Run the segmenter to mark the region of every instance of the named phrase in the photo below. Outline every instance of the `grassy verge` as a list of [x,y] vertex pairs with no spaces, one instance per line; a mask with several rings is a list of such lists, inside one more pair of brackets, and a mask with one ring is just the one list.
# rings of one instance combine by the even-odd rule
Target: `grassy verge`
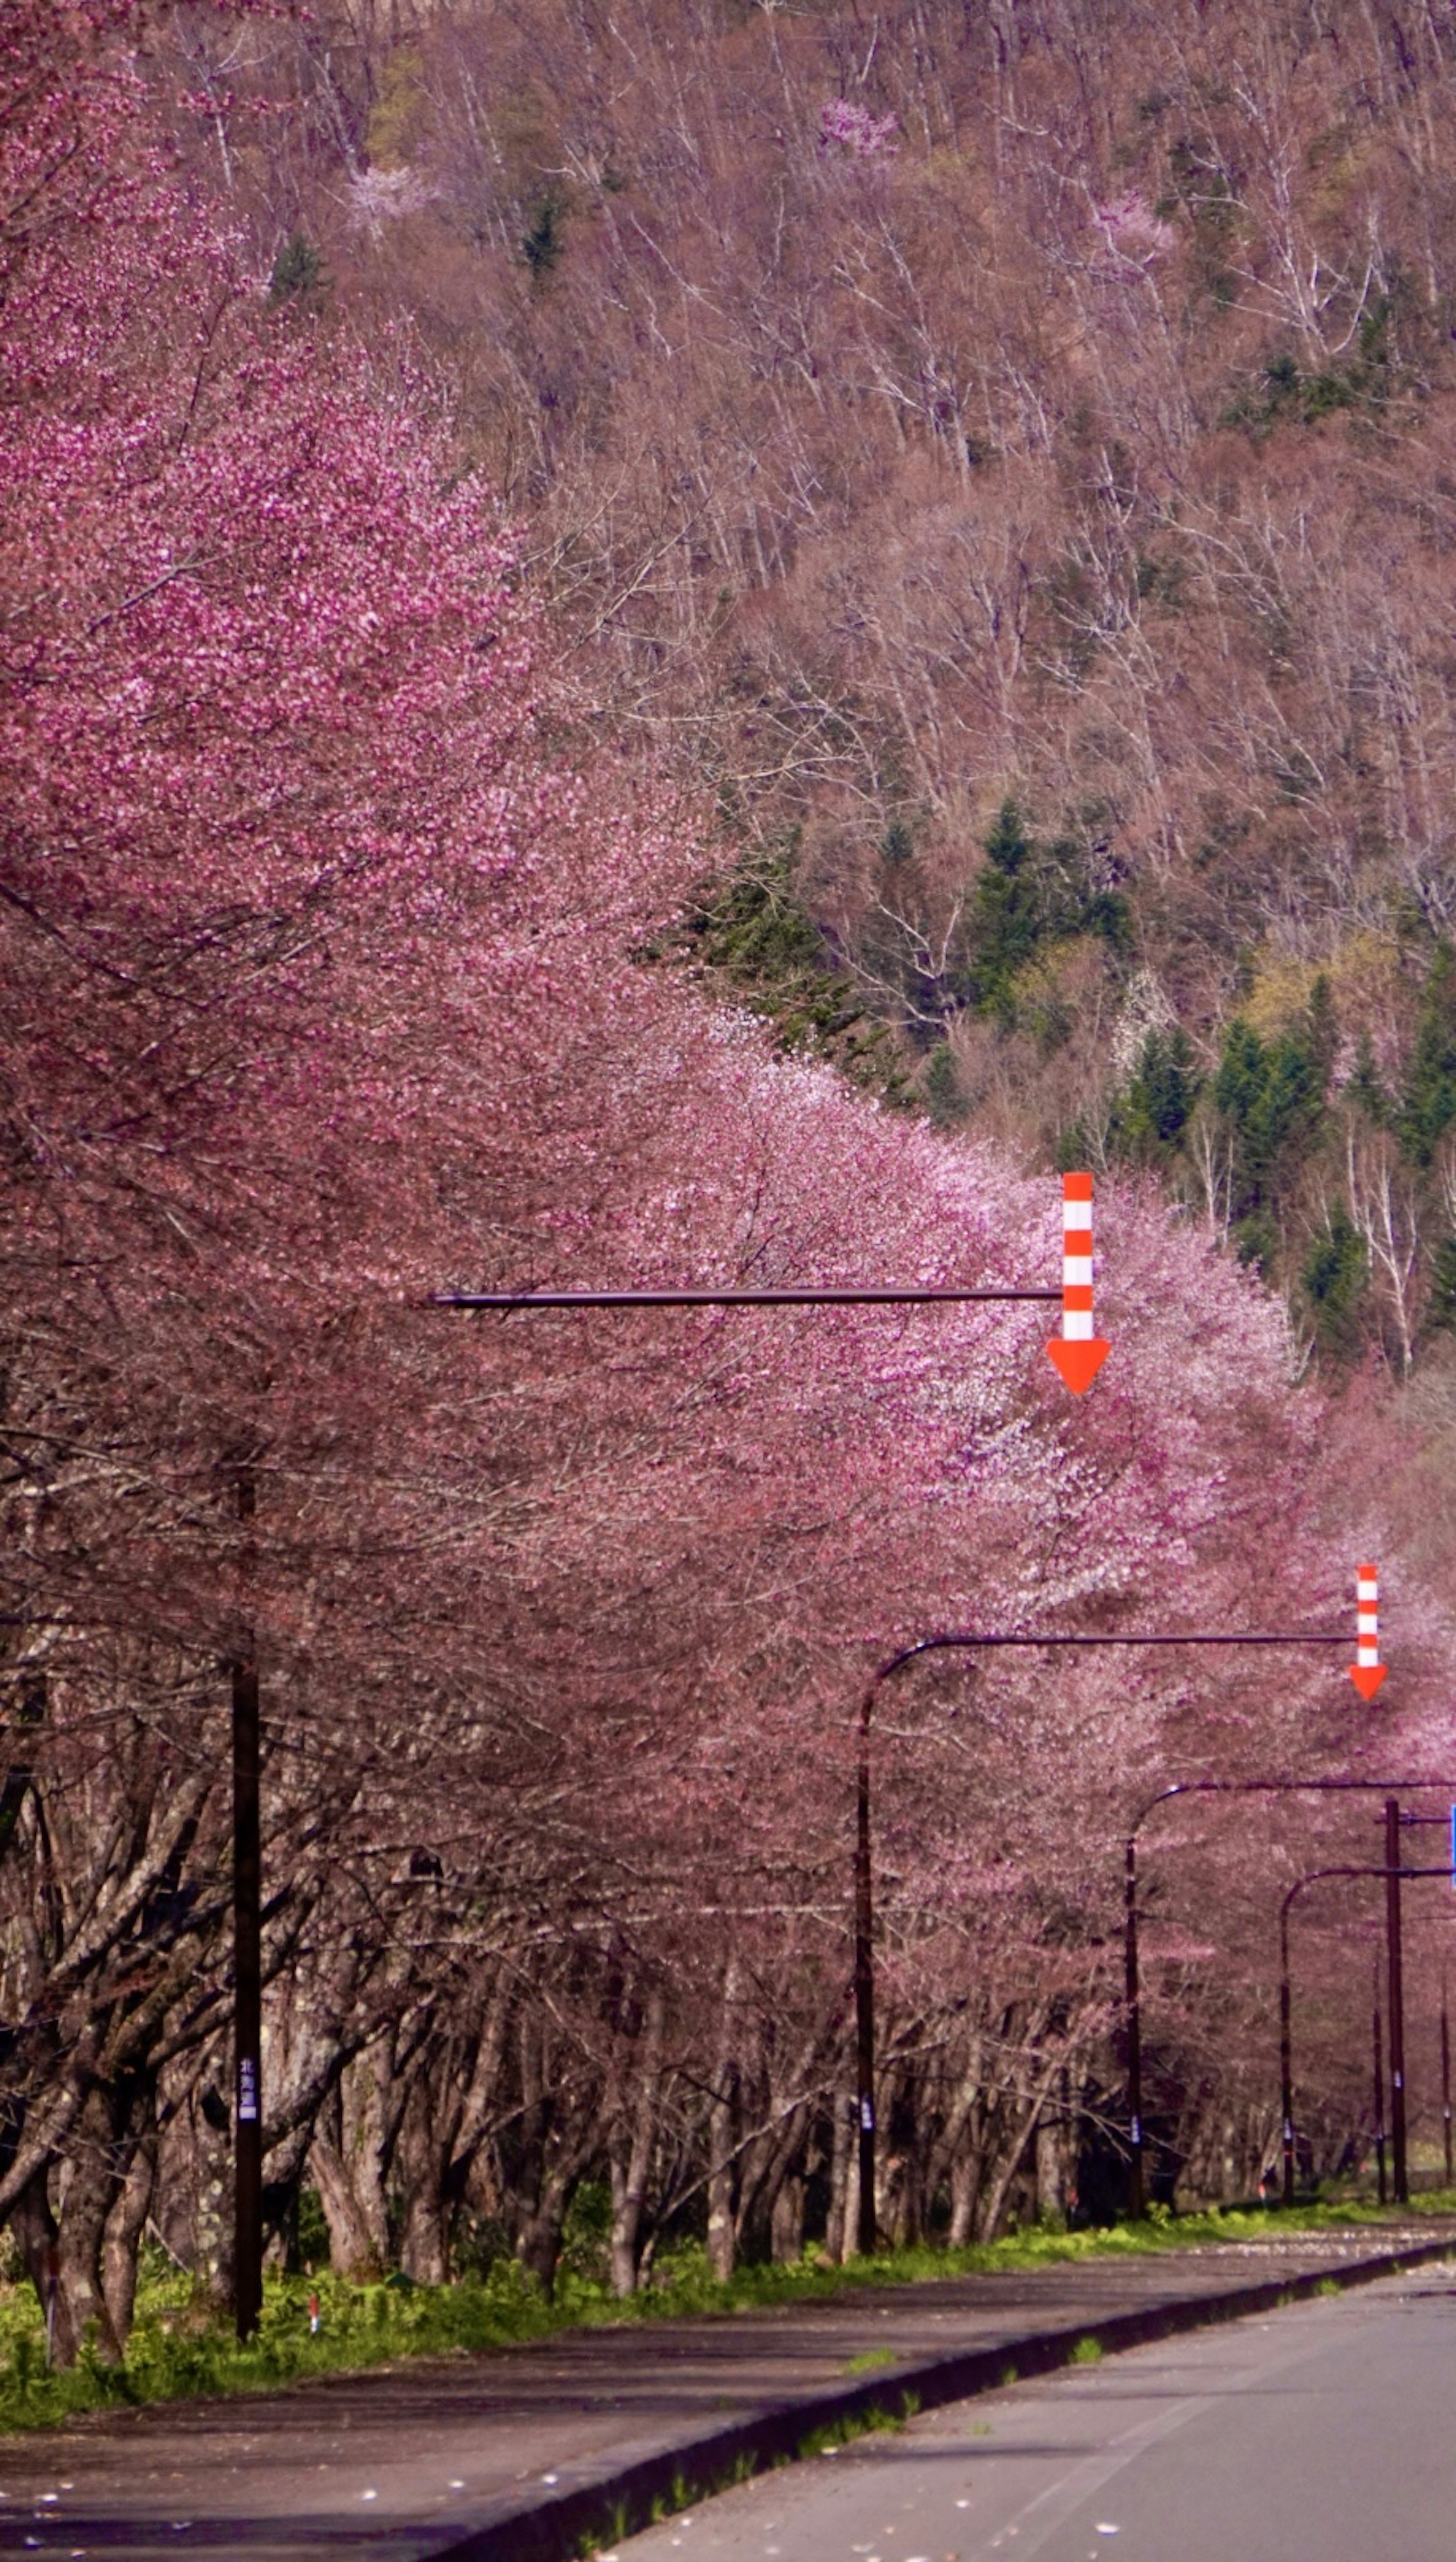
[[[744,2269],[725,2285],[710,2279],[701,2249],[683,2248],[661,2268],[649,2291],[621,2303],[595,2282],[569,2270],[550,2303],[512,2262],[442,2288],[415,2288],[399,2278],[360,2288],[334,2277],[268,2277],[261,2332],[246,2348],[191,2303],[186,2276],[154,2259],[144,2271],[125,2362],[107,2369],[89,2353],[67,2374],[52,2374],[45,2366],[43,2329],[33,2290],[21,2286],[0,2287],[0,2430],[53,2427],[86,2410],[275,2387],[295,2379],[351,2371],[421,2354],[467,2353],[527,2342],[565,2329],[609,2323],[622,2325],[689,2314],[725,2314],[802,2301],[822,2301],[869,2287],[1177,2250],[1193,2245],[1360,2226],[1378,2230],[1405,2219],[1389,2210],[1352,2203],[1311,2205],[1290,2211],[1217,2211],[1073,2233],[1034,2230],[957,2252],[918,2246],[835,2267],[813,2250],[796,2263]],[[1422,2198],[1421,2210],[1456,2208],[1456,2196]],[[316,2294],[320,2326],[310,2329],[309,2299]]]

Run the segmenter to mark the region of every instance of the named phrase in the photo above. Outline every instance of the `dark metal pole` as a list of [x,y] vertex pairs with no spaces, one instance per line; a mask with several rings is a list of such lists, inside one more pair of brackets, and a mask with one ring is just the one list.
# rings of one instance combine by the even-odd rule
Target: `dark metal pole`
[[861,1705],[857,1774],[856,1833],[854,1876],[854,1973],[858,2173],[859,2178],[856,2246],[860,2256],[873,2256],[876,2243],[876,2155],[874,2070],[875,2066],[870,1782],[870,1722],[875,1691],[872,1685]]
[[1444,2165],[1444,2185],[1449,2192],[1453,2184],[1453,2147],[1450,2061],[1450,2042],[1446,1971],[1443,1965],[1442,1976],[1440,2034]]
[[1373,2088],[1377,2193],[1377,2201],[1382,2207],[1387,2201],[1386,2147],[1382,2030],[1379,1989],[1379,1961],[1377,1952],[1374,1964],[1374,1994],[1372,2018],[1373,2046]]
[[1401,1853],[1398,1800],[1390,1796],[1385,1803],[1386,1907],[1390,2067],[1392,2185],[1394,2203],[1404,2206],[1409,2203],[1404,2054],[1403,1978],[1401,1932]]
[[[245,1639],[246,1651],[233,1666],[232,1713],[234,1802],[235,2052],[236,2074],[235,2154],[235,2295],[239,2340],[248,2340],[258,2328],[262,2307],[262,2162],[261,2016],[262,2007],[260,1758],[260,1697],[256,1653],[251,1629]],[[240,1520],[251,1521],[256,1505],[251,1471],[239,1479],[238,1508]]]
[[1280,2035],[1282,2182],[1282,2203],[1288,2209],[1295,2203],[1295,2171],[1292,2071],[1292,2044],[1289,1922],[1290,1899],[1286,1898],[1280,1908]]
[[1129,2210],[1133,2220],[1141,2220],[1147,2208],[1143,2141],[1140,1979],[1137,1895],[1136,1838],[1130,1835],[1125,1847],[1125,1971],[1127,2011],[1129,2117]]

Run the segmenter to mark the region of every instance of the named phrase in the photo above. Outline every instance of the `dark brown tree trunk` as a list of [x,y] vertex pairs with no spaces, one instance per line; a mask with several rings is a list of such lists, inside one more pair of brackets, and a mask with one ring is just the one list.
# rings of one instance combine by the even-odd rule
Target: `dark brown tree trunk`
[[537,2280],[546,2297],[553,2293],[566,2215],[582,2172],[574,2160],[556,2164],[545,2176],[536,2205],[520,2221],[516,2243],[516,2257],[524,2269]]
[[382,2043],[368,2048],[351,2062],[322,2106],[312,2132],[307,2163],[329,2234],[331,2269],[359,2284],[379,2279],[387,2264],[390,2239],[382,2174],[387,2136],[382,2087],[388,2064],[387,2048]]
[[57,2225],[49,2203],[49,2170],[43,2167],[34,2174],[12,2208],[9,2221],[47,2323],[49,2355],[51,2326],[51,2307],[58,2270]]
[[708,2110],[709,2168],[707,2187],[707,2256],[712,2277],[724,2284],[733,2276],[736,2252],[736,2222],[734,2146],[736,2126],[734,2080],[731,2066],[722,2065]]
[[660,1990],[654,1990],[648,2000],[642,2054],[637,2061],[635,2104],[616,2112],[608,2144],[613,2211],[610,2245],[610,2272],[614,2293],[625,2298],[637,2290],[639,2230],[656,2124],[665,2006]]
[[451,2204],[446,2192],[455,2130],[459,2114],[459,2097],[454,2086],[452,2050],[443,2055],[431,2051],[423,2058],[412,2085],[395,2146],[394,2173],[405,2206],[399,2240],[399,2261],[402,2272],[419,2285],[442,2286],[448,2275]]
[[157,2157],[154,2095],[149,2088],[136,2095],[129,2112],[130,2155],[116,2190],[103,2229],[100,2260],[101,2287],[112,2330],[123,2350],[131,2331],[138,2270],[138,2253],[154,2190]]
[[707,2253],[710,2272],[722,2284],[733,2276],[736,2250],[735,2144],[737,2080],[735,2056],[740,2027],[735,2011],[739,1976],[736,1957],[731,1957],[725,1973],[712,2092],[708,2114]]
[[116,2138],[105,2094],[97,2089],[89,2096],[71,2140],[69,2170],[58,2236],[59,2265],[50,2360],[58,2368],[73,2366],[84,2342],[91,2340],[97,2358],[104,2364],[118,2364],[122,2350],[105,2296],[100,2263],[106,2223],[120,2186],[116,2166]]
[[348,2165],[334,2143],[316,2131],[308,2154],[311,2173],[329,2234],[330,2264],[334,2272],[360,2284],[378,2279],[383,2273],[383,2263],[371,2221],[358,2196]]
[[951,2164],[950,2181],[952,2210],[949,2237],[950,2248],[958,2250],[965,2249],[972,2241],[982,2165],[979,2148],[967,2138]]
[[792,2173],[784,2179],[775,2198],[771,2215],[772,2252],[775,2262],[790,2263],[802,2257],[804,2242],[805,2208],[805,2181]]
[[231,2308],[234,2298],[233,2169],[231,2131],[231,2048],[216,2054],[191,2096],[190,2112],[192,2127],[195,2188],[193,2280],[196,2293],[219,2311]]

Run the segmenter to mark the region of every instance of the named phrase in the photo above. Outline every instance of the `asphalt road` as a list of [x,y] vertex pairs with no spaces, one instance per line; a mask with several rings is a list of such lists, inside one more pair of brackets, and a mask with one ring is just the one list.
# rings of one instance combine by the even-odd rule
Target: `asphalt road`
[[[641,2505],[678,2477],[719,2479],[751,2442],[797,2445],[850,2396],[882,2397],[894,2409],[918,2381],[938,2409],[948,2361],[998,2372],[1036,2342],[1074,2340],[1100,2325],[1177,2322],[1241,2290],[1331,2281],[1395,2250],[1447,2251],[1456,2243],[1456,2219],[1417,2219],[1311,2234],[1267,2230],[1257,2238],[851,2291],[838,2297],[723,2318],[700,2316],[563,2334],[500,2353],[403,2361],[391,2368],[301,2382],[276,2393],[88,2414],[62,2429],[0,2440],[0,2554],[106,2555],[106,2562],[175,2562],[188,2552],[222,2552],[254,2562],[318,2562],[356,2553],[374,2562],[571,2561],[629,2482]],[[900,2544],[881,2562],[904,2562]]]
[[1454,2562],[1456,2540],[1456,2285],[1445,2268],[1082,2366],[925,2416],[894,2437],[874,2438],[744,2486],[612,2548],[628,2562]]

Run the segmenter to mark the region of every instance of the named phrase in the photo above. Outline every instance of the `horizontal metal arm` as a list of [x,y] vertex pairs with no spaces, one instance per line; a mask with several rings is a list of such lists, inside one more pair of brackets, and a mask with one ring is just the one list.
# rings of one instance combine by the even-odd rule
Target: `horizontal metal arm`
[[[1286,1776],[1231,1780],[1207,1778],[1177,1782],[1164,1787],[1142,1804],[1129,1829],[1126,1846],[1132,1851],[1144,1823],[1157,1809],[1176,1799],[1189,1795],[1367,1794],[1385,1796],[1438,1788],[1456,1790],[1456,1777],[1440,1774],[1421,1776],[1402,1774],[1391,1777],[1357,1777],[1328,1775],[1300,1778]],[[1448,1816],[1433,1817],[1402,1815],[1402,1823],[1447,1824]]]
[[1210,1646],[1261,1647],[1290,1646],[1350,1646],[1353,1641],[1348,1631],[1216,1632],[1203,1631],[1060,1633],[949,1632],[922,1639],[893,1656],[875,1673],[876,1682],[927,1653],[949,1650],[1127,1647]]
[[427,1304],[460,1310],[525,1311],[535,1309],[629,1309],[720,1307],[863,1306],[1028,1302],[1061,1303],[1061,1289],[888,1285],[864,1287],[808,1286],[755,1289],[701,1287],[651,1290],[546,1290],[488,1293],[434,1293]]

